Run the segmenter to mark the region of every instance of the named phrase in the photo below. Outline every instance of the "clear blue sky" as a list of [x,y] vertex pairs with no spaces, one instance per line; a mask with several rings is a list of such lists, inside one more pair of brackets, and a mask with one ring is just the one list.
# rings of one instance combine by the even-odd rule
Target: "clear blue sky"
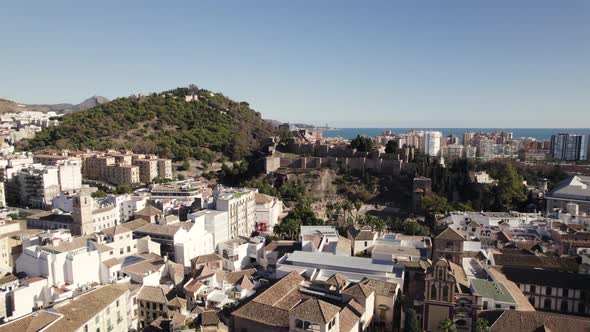
[[590,127],[590,0],[561,1],[353,1],[120,1],[33,1],[19,0],[0,4],[0,97],[27,103],[78,102],[96,93],[111,98],[184,86],[190,83],[248,102],[267,118],[348,127],[471,127]]

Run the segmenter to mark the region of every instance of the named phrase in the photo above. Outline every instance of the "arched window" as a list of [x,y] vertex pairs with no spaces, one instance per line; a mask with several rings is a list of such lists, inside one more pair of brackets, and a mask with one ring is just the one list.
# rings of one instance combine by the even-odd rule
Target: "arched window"
[[548,299],[548,298],[544,300],[544,303],[543,308],[547,310],[551,310],[552,303],[551,299]]
[[449,296],[449,288],[446,284],[443,288],[443,292],[442,294],[443,300],[450,301]]
[[436,300],[437,296],[437,291],[435,286],[434,283],[431,287],[430,294],[430,298]]
[[443,279],[444,277],[444,272],[442,268],[440,269],[438,269],[438,279]]

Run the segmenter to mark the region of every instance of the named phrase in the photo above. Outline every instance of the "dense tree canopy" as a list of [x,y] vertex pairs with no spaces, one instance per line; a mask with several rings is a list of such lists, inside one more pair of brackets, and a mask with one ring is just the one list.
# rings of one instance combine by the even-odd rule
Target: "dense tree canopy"
[[[28,142],[28,148],[39,149],[48,147],[78,149],[85,148],[98,149],[121,148],[131,149],[141,153],[155,153],[165,157],[181,159],[192,157],[201,159],[207,151],[221,152],[233,159],[240,159],[249,154],[251,150],[259,146],[262,140],[272,134],[273,130],[269,123],[263,120],[259,113],[249,108],[249,104],[235,102],[221,94],[192,88],[178,88],[178,89],[140,97],[119,98],[88,110],[67,115],[61,118],[59,126],[45,129]],[[185,102],[185,95],[195,92],[199,100]]]
[[369,152],[372,150],[373,146],[373,142],[371,138],[358,135],[357,136],[357,137],[352,140],[350,144],[351,148],[358,150],[356,151],[365,152]]

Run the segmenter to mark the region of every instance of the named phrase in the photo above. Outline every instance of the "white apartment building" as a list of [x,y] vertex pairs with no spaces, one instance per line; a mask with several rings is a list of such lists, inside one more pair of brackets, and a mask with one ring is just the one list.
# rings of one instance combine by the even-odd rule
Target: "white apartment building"
[[424,153],[429,156],[440,156],[442,133],[439,131],[424,131]]
[[199,219],[197,223],[180,222],[164,225],[150,223],[140,227],[133,231],[134,237],[138,238],[150,236],[153,241],[161,244],[161,254],[168,257],[175,262],[184,266],[188,272],[190,269],[190,260],[195,257],[214,252],[213,240],[213,236],[205,230],[204,219]]
[[229,222],[229,235],[230,239],[235,239],[241,236],[249,237],[256,228],[256,206],[255,199],[256,189],[240,188],[225,188],[219,185],[214,192],[216,210],[228,212]]
[[446,158],[451,159],[461,158],[463,157],[464,149],[463,145],[457,144],[451,144],[442,147],[442,156]]
[[126,257],[140,253],[159,252],[159,246],[148,238],[133,239],[130,229],[120,226],[105,229],[99,234],[74,238],[64,237],[64,241],[55,241],[48,245],[35,245],[24,248],[23,252],[16,260],[16,272],[23,272],[30,277],[42,277],[47,279],[48,285],[71,290],[94,283],[107,283],[116,278],[117,274],[112,272],[119,272],[111,269],[115,264],[114,260],[120,260]]
[[278,224],[281,215],[283,211],[283,203],[278,198],[268,195],[256,193],[255,195],[256,211],[256,227],[257,231],[262,232],[266,232],[271,233],[274,226]]
[[194,223],[202,222],[201,219],[204,219],[205,228],[206,232],[211,234],[213,238],[213,247],[216,248],[219,243],[227,241],[229,238],[229,226],[228,213],[227,211],[207,210],[202,210],[188,215],[188,220]]
[[52,309],[37,311],[0,327],[0,331],[16,331],[25,326],[36,326],[36,331],[53,332],[77,331],[82,332],[94,331],[125,332],[134,327],[129,319],[129,310],[132,305],[129,301],[129,289],[127,285],[120,285],[114,284],[100,287],[80,295],[69,301],[55,305]]
[[217,254],[223,258],[223,269],[229,271],[238,271],[254,265],[257,261],[258,257],[262,257],[262,250],[264,246],[264,239],[257,239],[239,238],[220,243],[217,247]]
[[16,174],[16,179],[19,201],[23,205],[34,208],[45,208],[50,206],[53,198],[59,194],[60,190],[58,172],[58,168],[54,166],[47,167],[39,164],[33,164],[21,169]]
[[71,159],[65,160],[59,162],[57,166],[58,170],[58,178],[60,189],[60,191],[71,191],[80,189],[82,186],[82,174],[81,172],[82,164],[81,160],[77,159]]

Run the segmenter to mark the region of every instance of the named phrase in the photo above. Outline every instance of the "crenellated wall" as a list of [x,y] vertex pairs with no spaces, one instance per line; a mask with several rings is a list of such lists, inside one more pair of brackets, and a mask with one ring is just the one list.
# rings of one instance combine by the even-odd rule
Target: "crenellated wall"
[[410,165],[399,160],[379,158],[354,158],[322,157],[307,157],[293,158],[267,157],[265,163],[265,170],[266,174],[276,171],[279,168],[306,169],[335,168],[341,168],[347,170],[367,171],[375,173],[388,174],[399,174],[402,169]]

